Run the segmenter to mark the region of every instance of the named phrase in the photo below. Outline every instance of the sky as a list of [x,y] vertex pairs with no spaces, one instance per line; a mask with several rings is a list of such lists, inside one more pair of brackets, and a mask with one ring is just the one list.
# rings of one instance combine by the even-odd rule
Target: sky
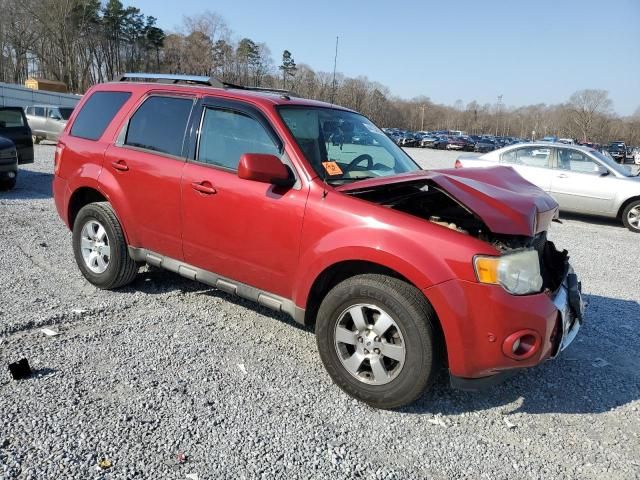
[[179,31],[183,16],[197,14],[208,10],[224,17],[236,40],[246,37],[267,44],[277,65],[284,49],[291,50],[296,63],[305,63],[317,71],[333,71],[336,35],[339,39],[337,70],[348,76],[362,75],[386,85],[394,95],[407,99],[423,95],[435,102],[453,105],[458,99],[464,102],[495,103],[500,94],[505,105],[516,106],[543,103],[552,104],[564,102],[576,91],[588,88],[608,90],[616,113],[629,116],[640,107],[640,0],[457,0],[453,1],[401,0],[336,0],[317,1],[291,0],[267,1],[246,0],[226,1],[184,0],[175,1],[139,0],[123,0],[124,5],[135,5],[146,15],[157,17],[159,27],[171,31]]

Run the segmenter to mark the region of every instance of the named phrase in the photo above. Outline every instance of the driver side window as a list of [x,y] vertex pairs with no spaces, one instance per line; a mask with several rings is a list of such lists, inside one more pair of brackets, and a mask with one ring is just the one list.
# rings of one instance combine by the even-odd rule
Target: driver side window
[[581,152],[573,150],[560,148],[562,149],[557,149],[557,169],[566,170],[578,173],[592,173],[590,174],[598,173],[598,164],[589,157]]

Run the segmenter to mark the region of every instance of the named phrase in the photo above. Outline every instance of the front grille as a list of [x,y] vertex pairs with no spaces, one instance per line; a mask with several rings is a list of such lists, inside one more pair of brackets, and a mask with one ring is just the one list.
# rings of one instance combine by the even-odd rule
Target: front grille
[[0,150],[0,159],[15,159],[17,154],[15,150]]

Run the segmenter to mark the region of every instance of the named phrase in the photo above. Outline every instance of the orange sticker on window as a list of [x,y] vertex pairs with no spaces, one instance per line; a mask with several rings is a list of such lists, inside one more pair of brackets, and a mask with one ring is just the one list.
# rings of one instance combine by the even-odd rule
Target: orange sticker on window
[[328,161],[326,162],[322,162],[322,164],[326,171],[329,175],[339,175],[343,174],[343,172],[335,161]]

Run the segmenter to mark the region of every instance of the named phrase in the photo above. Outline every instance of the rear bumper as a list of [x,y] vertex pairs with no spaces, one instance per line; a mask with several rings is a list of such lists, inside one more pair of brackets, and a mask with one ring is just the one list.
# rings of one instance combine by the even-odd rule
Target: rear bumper
[[[438,314],[445,338],[450,375],[454,386],[469,389],[477,389],[482,386],[497,383],[518,370],[535,366],[555,356],[573,341],[581,325],[584,306],[581,298],[579,281],[571,269],[554,296],[544,293],[522,296],[514,296],[505,291],[502,287],[458,280],[453,280],[425,289],[424,293]],[[529,356],[521,358],[512,358],[505,349],[513,335],[520,332],[529,332],[539,340]]]

